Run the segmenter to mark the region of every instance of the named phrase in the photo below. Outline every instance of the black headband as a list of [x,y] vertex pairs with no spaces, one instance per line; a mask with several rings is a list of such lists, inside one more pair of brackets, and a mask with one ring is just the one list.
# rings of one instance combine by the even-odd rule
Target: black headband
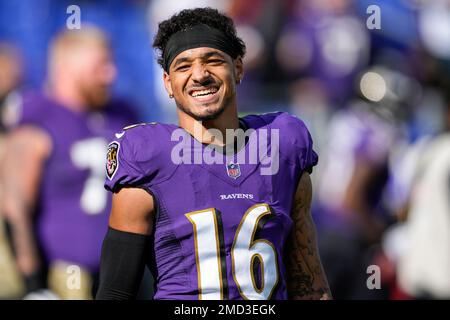
[[168,74],[170,65],[178,54],[189,49],[201,47],[208,47],[220,50],[230,55],[233,59],[237,58],[239,51],[234,42],[221,31],[204,24],[199,24],[187,29],[182,30],[177,32],[171,36],[166,45],[163,55],[163,68]]

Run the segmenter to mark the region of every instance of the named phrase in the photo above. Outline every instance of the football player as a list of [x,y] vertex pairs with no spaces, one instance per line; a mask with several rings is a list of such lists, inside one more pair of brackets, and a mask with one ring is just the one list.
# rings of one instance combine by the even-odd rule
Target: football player
[[[126,128],[108,147],[106,188],[114,193],[108,231],[103,244],[101,261],[100,284],[96,299],[134,299],[146,263],[151,268],[156,284],[155,299],[327,299],[331,296],[316,247],[315,228],[310,215],[312,188],[309,174],[318,161],[309,132],[301,120],[282,112],[238,118],[236,87],[243,78],[243,58],[246,45],[237,37],[233,20],[211,8],[196,8],[182,11],[160,24],[153,46],[161,52],[159,62],[164,70],[163,80],[169,96],[176,101],[179,125],[151,123]],[[256,146],[259,156],[258,161],[251,161]],[[230,139],[229,130],[238,133]]]
[[22,106],[17,123],[7,138],[7,145],[2,168],[2,180],[4,192],[2,212],[10,226],[17,265],[25,280],[28,298],[54,298],[73,299],[92,299],[92,291],[98,269],[102,238],[107,228],[108,213],[110,209],[108,193],[103,188],[104,175],[103,160],[108,141],[112,138],[115,131],[136,120],[129,108],[122,103],[110,101],[110,86],[115,78],[116,71],[106,36],[98,28],[84,25],[82,30],[64,31],[57,35],[51,45],[49,54],[47,90],[45,94],[34,92],[24,94]]
[[[5,151],[4,145],[4,141],[12,112],[11,112],[20,100],[18,92],[22,84],[23,64],[20,50],[9,43],[0,42],[0,158],[1,160]],[[8,235],[8,230],[3,220],[1,212],[0,213],[0,299],[12,299],[20,297],[23,293],[23,283],[15,265]],[[0,184],[0,204],[2,201],[2,189]]]

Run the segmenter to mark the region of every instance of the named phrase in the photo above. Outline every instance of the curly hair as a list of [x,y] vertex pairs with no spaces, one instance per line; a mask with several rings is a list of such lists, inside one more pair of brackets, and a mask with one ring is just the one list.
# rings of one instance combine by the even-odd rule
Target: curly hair
[[238,55],[244,57],[246,50],[246,46],[242,39],[238,37],[236,31],[233,20],[227,16],[221,13],[216,9],[207,7],[205,8],[185,9],[174,15],[170,18],[159,23],[158,30],[153,43],[153,48],[158,49],[158,63],[162,68],[164,63],[163,54],[168,41],[172,35],[179,31],[184,30],[199,24],[204,24],[221,31],[232,41],[234,46],[238,49]]

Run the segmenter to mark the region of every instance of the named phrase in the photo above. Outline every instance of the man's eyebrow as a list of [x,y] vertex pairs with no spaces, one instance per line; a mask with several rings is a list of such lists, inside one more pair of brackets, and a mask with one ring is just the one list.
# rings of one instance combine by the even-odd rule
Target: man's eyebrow
[[202,57],[203,60],[205,60],[211,57],[216,56],[217,56],[224,59],[225,58],[224,55],[223,56],[220,52],[214,51],[209,52],[205,53]]
[[175,67],[180,64],[184,62],[187,62],[191,60],[187,57],[181,57],[183,58],[178,58],[175,62],[173,66]]

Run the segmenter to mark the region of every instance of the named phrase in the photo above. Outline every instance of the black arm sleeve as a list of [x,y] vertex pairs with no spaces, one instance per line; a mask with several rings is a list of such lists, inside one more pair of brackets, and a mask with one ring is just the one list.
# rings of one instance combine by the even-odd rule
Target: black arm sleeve
[[96,295],[96,300],[126,300],[135,299],[142,279],[145,266],[149,251],[150,236],[120,231],[109,227],[103,243],[101,256],[100,277],[99,288]]

